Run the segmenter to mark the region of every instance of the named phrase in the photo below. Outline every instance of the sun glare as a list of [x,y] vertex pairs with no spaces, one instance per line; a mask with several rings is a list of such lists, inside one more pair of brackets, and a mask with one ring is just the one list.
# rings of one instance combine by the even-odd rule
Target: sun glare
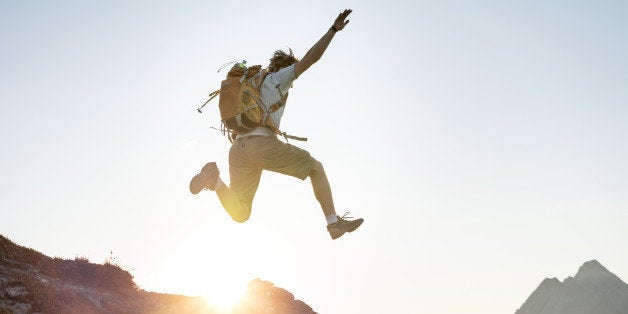
[[216,309],[222,313],[226,313],[235,307],[244,296],[246,291],[246,285],[230,284],[223,283],[220,287],[217,287],[205,293],[204,297],[209,306]]

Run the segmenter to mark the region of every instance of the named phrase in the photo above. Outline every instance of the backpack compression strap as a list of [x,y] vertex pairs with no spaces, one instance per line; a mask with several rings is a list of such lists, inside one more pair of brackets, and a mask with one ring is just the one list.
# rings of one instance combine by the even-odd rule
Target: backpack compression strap
[[308,139],[309,138],[295,136],[287,134],[284,132],[279,135],[281,135],[285,138],[287,143],[287,139],[292,139],[300,141],[307,141]]
[[206,105],[214,98],[219,95],[221,90],[219,89],[209,94],[209,98],[203,105],[196,109],[200,113],[202,113],[201,109]]

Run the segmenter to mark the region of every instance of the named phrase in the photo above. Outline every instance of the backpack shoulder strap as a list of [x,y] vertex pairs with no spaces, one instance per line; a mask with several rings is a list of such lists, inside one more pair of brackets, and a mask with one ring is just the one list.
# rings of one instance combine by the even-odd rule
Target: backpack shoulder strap
[[288,94],[289,93],[283,94],[281,91],[280,86],[279,84],[275,86],[280,96],[280,100],[274,104],[269,107],[269,109],[271,112],[275,112],[276,111],[285,105],[287,100]]
[[261,71],[259,75],[259,78],[257,86],[258,91],[261,92],[261,88],[264,81],[269,73],[270,72],[266,69],[265,69]]

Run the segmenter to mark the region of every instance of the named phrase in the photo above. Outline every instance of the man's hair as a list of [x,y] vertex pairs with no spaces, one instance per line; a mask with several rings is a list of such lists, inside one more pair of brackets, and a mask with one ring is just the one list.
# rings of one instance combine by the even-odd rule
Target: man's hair
[[273,55],[274,56],[270,59],[270,63],[268,67],[269,71],[275,72],[282,68],[287,67],[299,61],[294,55],[292,50],[289,48],[289,54],[282,50],[276,50]]

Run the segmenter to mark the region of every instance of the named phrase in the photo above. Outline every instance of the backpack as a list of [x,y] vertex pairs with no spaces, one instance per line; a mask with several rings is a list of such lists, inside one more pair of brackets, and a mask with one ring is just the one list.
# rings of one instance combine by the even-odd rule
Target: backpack
[[262,102],[260,92],[261,86],[269,72],[258,65],[247,67],[245,61],[234,65],[227,74],[226,78],[222,81],[220,89],[210,94],[210,98],[201,108],[216,96],[220,95],[219,100],[219,106],[221,118],[223,134],[228,133],[231,142],[238,133],[246,132],[258,127],[267,127],[276,134],[284,136],[286,139],[290,138],[304,141],[308,139],[289,135],[279,130],[273,118],[270,114],[284,106],[287,98],[287,94],[283,94],[279,91],[282,97],[277,103],[267,106]]

